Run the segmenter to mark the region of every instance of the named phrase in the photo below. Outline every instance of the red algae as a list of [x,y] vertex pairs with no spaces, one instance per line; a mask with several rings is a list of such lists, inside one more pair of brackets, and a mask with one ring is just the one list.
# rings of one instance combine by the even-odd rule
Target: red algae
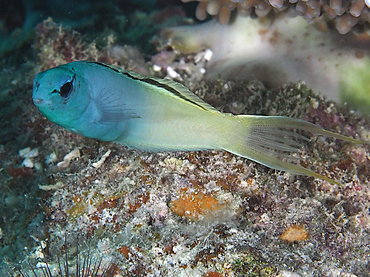
[[10,176],[11,176],[14,178],[29,178],[34,176],[34,173],[32,168],[26,167],[22,167],[16,168],[8,167],[8,169],[7,169]]

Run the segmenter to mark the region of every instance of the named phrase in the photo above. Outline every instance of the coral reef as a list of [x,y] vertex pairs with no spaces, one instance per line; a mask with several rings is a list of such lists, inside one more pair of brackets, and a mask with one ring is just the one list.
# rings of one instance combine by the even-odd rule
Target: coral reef
[[162,31],[163,44],[165,49],[169,45],[174,49],[183,53],[196,53],[205,49],[210,49],[212,56],[205,66],[205,77],[211,79],[223,78],[228,80],[233,79],[251,80],[257,79],[263,82],[267,87],[276,87],[289,82],[303,81],[310,87],[326,96],[330,99],[347,103],[354,108],[368,114],[370,106],[369,100],[369,92],[366,80],[369,76],[370,61],[369,40],[360,40],[354,34],[340,35],[332,30],[320,31],[300,17],[290,18],[280,16],[272,20],[253,19],[249,17],[237,17],[232,24],[222,25],[213,20],[199,25],[195,25],[167,28]]
[[38,57],[42,64],[40,70],[44,70],[76,60],[89,60],[103,62],[110,64],[116,64],[128,69],[144,74],[148,74],[142,54],[134,47],[130,46],[122,46],[114,45],[115,39],[113,34],[103,37],[96,37],[90,43],[86,43],[82,36],[79,32],[74,31],[57,24],[50,18],[49,18],[36,26],[36,42],[33,47],[38,49]]
[[[67,234],[65,234],[65,240],[60,243],[59,248],[53,253],[51,253],[50,248],[47,248],[47,244],[41,242],[35,253],[38,257],[38,264],[32,265],[29,261],[27,265],[15,264],[17,265],[8,264],[6,269],[7,273],[6,276],[14,277],[17,276],[31,276],[28,274],[33,274],[34,277],[44,276],[53,277],[66,277],[79,276],[102,277],[114,277],[118,270],[118,266],[111,261],[106,261],[103,256],[98,257],[90,252],[89,249],[81,251],[79,247],[86,248],[86,245],[82,244],[87,241],[80,238],[74,240],[77,244],[72,246],[67,239]],[[54,264],[49,263],[49,257],[51,256],[50,260],[53,260],[53,257],[57,257],[58,263]]]
[[[337,276],[344,275],[369,276],[370,230],[369,145],[353,145],[339,141],[320,137],[309,143],[310,159],[304,154],[305,163],[316,171],[339,180],[342,186],[333,185],[324,181],[272,170],[226,152],[216,151],[150,153],[131,149],[111,143],[88,139],[66,131],[46,120],[29,100],[33,78],[39,70],[78,58],[94,59],[149,73],[161,77],[167,76],[179,80],[207,102],[224,112],[292,116],[313,122],[327,129],[360,139],[366,142],[370,140],[370,120],[350,112],[346,106],[324,100],[301,83],[280,86],[269,90],[261,82],[240,80],[232,81],[204,79],[205,67],[209,60],[209,52],[181,54],[168,48],[153,56],[144,56],[138,47],[116,45],[117,40],[110,41],[110,32],[98,35],[96,41],[49,20],[37,27],[32,55],[25,57],[26,62],[17,67],[5,63],[1,71],[0,94],[1,117],[0,158],[0,256],[5,258],[0,265],[0,276],[6,276],[4,269],[12,268],[15,263],[25,264],[23,272],[29,274],[27,264],[42,266],[44,248],[51,269],[58,276],[58,254],[65,249],[65,233],[70,234],[68,248],[75,254],[73,247],[80,238],[81,252],[89,249],[90,253],[114,262],[116,276]],[[32,177],[14,169],[29,166]],[[288,241],[280,239],[290,229]]]
[[370,21],[370,4],[364,0],[347,1],[335,0],[327,0],[323,1],[315,0],[270,0],[266,1],[262,0],[181,0],[184,2],[199,1],[195,16],[200,20],[205,20],[208,14],[217,17],[221,24],[225,24],[229,22],[232,11],[236,10],[239,15],[244,16],[248,16],[253,13],[259,17],[263,17],[267,15],[271,12],[279,13],[283,11],[291,15],[299,15],[311,22],[324,22],[330,24],[334,24],[339,33],[344,34],[352,30],[356,32],[360,32],[368,28]]
[[[88,238],[90,247],[107,258],[116,259],[120,274],[126,276],[163,275],[171,276],[183,274],[200,276],[216,272],[222,276],[239,276],[251,272],[249,276],[274,276],[288,270],[307,276],[326,274],[330,271],[350,272],[359,276],[367,273],[366,260],[361,258],[369,250],[367,244],[369,215],[363,211],[368,209],[370,201],[368,187],[369,168],[367,158],[369,150],[365,145],[357,146],[319,138],[311,147],[315,154],[312,164],[318,172],[335,176],[342,182],[343,188],[323,181],[271,170],[225,152],[215,151],[160,153],[151,153],[128,149],[112,143],[98,142],[67,133],[47,122],[46,128],[52,130],[53,137],[44,140],[42,145],[34,145],[40,153],[36,160],[44,164],[44,159],[58,146],[56,160],[44,169],[42,187],[48,186],[50,194],[45,202],[46,210],[44,227],[49,235],[45,242],[53,249],[62,240],[65,232],[76,233]],[[239,113],[245,112],[295,116],[318,122],[327,128],[341,130],[346,134],[359,131],[364,140],[369,126],[364,120],[360,121],[353,115],[343,115],[344,109],[323,101],[303,86],[298,87],[292,86],[283,88],[279,94],[265,89],[260,83],[236,82],[193,82],[180,72],[184,82],[198,94],[224,111]],[[58,168],[57,164],[70,152],[75,151],[76,146],[80,151],[80,155],[72,160],[67,168]],[[288,236],[285,231],[295,226],[305,225],[305,230],[296,227]],[[98,168],[94,166],[104,155],[105,159]],[[293,244],[284,242],[286,235]]]

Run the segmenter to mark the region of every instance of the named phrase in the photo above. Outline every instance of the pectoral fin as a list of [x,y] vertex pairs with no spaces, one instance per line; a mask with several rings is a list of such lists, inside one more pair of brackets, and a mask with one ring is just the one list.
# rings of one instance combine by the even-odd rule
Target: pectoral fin
[[127,105],[124,100],[121,92],[110,89],[102,89],[94,100],[97,108],[100,114],[100,117],[98,123],[104,124],[108,124],[112,122],[119,122],[135,118],[140,118],[140,116],[132,111]]

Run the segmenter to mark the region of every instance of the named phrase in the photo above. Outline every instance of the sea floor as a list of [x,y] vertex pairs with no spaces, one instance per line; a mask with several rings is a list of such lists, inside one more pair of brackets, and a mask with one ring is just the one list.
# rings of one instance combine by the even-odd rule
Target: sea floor
[[[157,21],[181,8],[163,8],[155,12],[133,11],[131,15],[115,13],[115,20],[123,19],[122,28],[107,26],[95,36],[91,28],[85,35],[77,26],[46,19],[29,31],[27,38],[1,55],[0,110],[0,275],[21,275],[16,269],[21,266],[23,272],[42,266],[46,257],[53,276],[59,276],[58,258],[65,259],[65,251],[69,253],[71,268],[76,261],[75,254],[79,253],[102,259],[104,265],[114,265],[116,276],[365,276],[370,274],[370,214],[369,159],[370,119],[352,111],[343,104],[327,101],[301,83],[267,89],[260,81],[205,80],[204,75],[206,65],[205,52],[185,55],[163,48],[156,50],[158,38],[153,37],[163,24],[178,24],[170,17],[165,23]],[[357,145],[324,137],[314,138],[307,147],[304,166],[338,181],[341,185],[335,185],[322,180],[274,170],[224,151],[168,152],[153,153],[136,150],[112,143],[89,139],[67,131],[47,120],[31,102],[33,77],[40,71],[71,61],[86,59],[114,64],[143,74],[174,78],[220,111],[237,114],[282,115],[305,119],[328,130],[352,137],[365,142]],[[120,36],[118,32],[133,26],[142,23],[132,33],[147,26],[156,26],[136,40],[127,40],[127,34]],[[152,39],[152,48],[146,49],[148,36]],[[179,18],[185,21],[185,11]]]

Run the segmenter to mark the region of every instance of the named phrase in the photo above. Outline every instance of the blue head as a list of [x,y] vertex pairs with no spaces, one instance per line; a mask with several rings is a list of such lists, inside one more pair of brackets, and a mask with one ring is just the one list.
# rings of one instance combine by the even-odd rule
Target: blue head
[[56,67],[38,74],[35,78],[33,92],[33,102],[46,117],[51,121],[67,129],[88,137],[103,140],[113,141],[127,132],[130,119],[136,119],[141,117],[130,110],[131,105],[126,104],[128,91],[137,91],[131,88],[135,82],[124,75],[106,65],[92,62],[82,61],[78,61]]
[[78,120],[85,111],[89,104],[89,87],[87,82],[73,67],[73,63],[60,66],[40,73],[35,77],[33,89],[33,102],[48,119],[68,129],[73,129],[76,120]]

